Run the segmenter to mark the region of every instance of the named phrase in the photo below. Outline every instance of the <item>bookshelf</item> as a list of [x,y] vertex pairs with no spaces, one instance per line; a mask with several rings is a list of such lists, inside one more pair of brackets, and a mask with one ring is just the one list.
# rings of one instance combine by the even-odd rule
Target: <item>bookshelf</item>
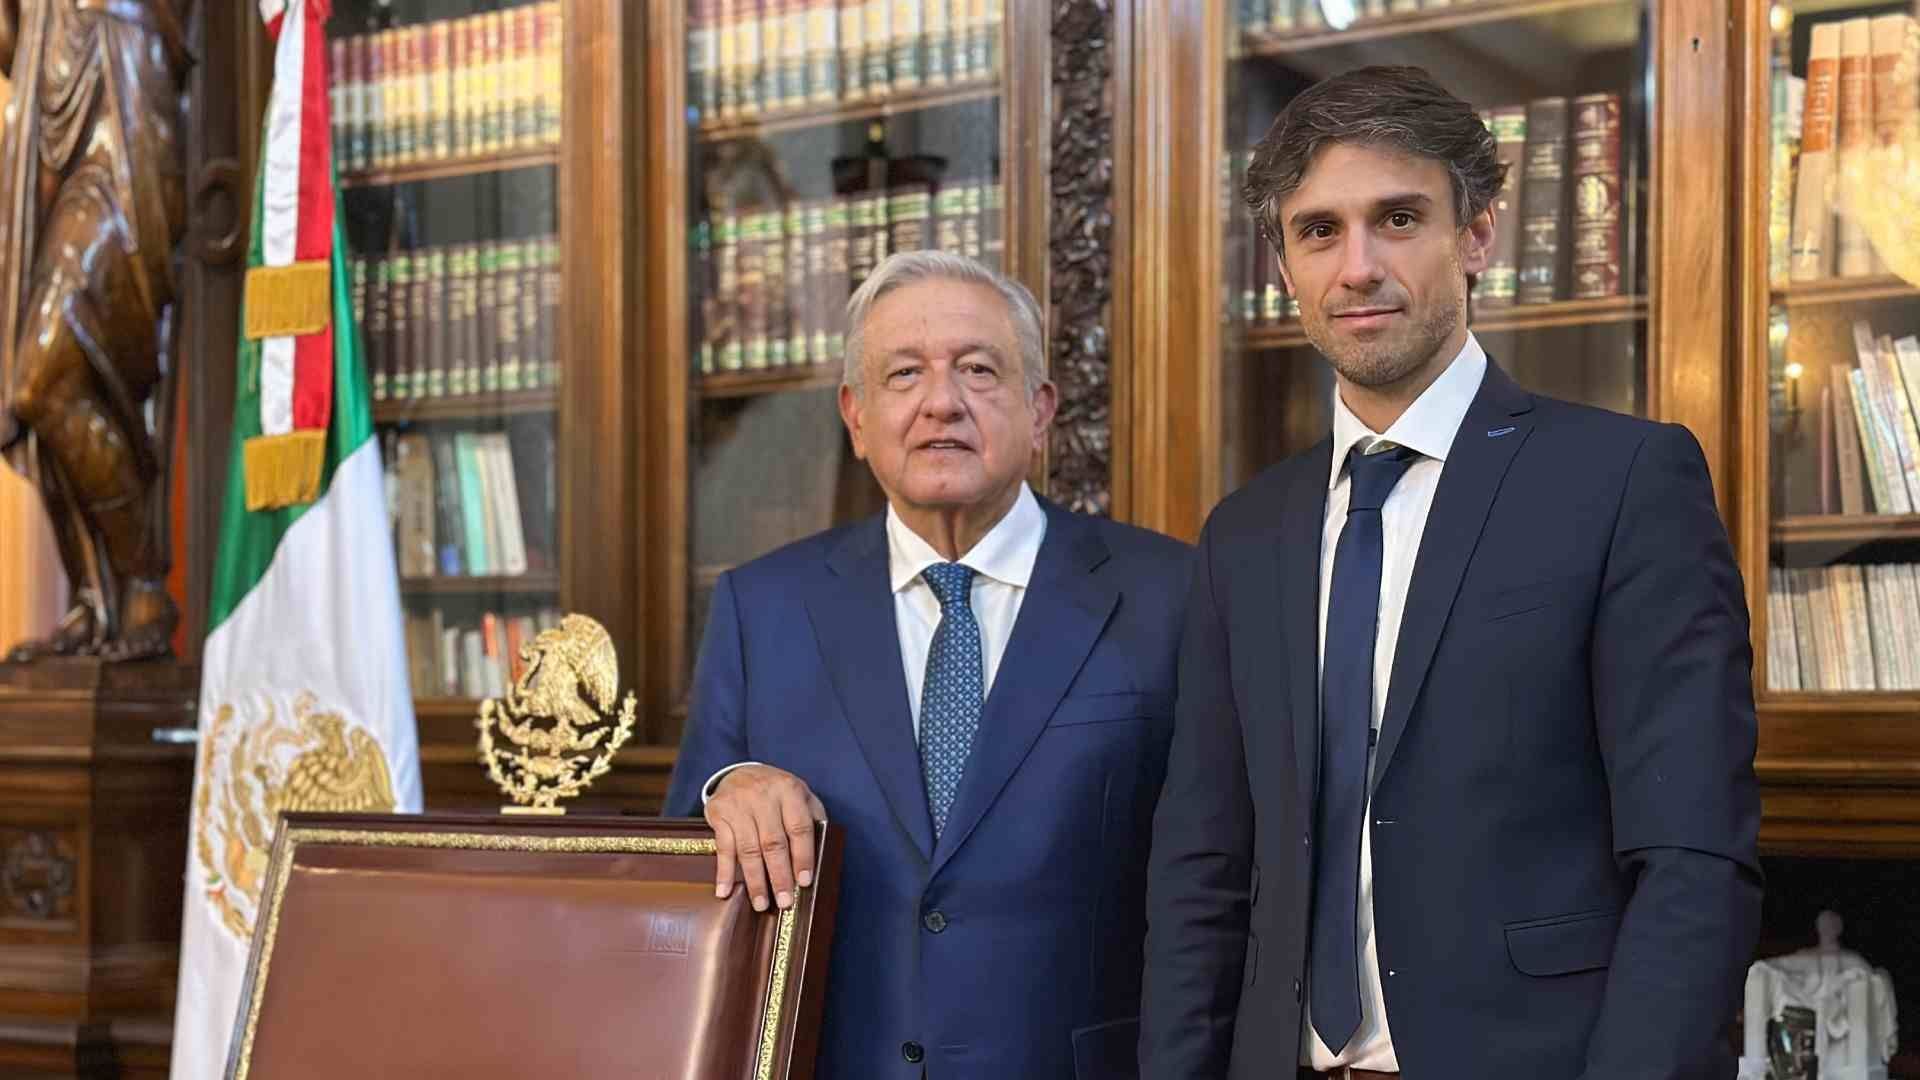
[[[1491,357],[1526,387],[1553,396],[1642,415],[1652,413],[1663,376],[1647,255],[1652,250],[1653,115],[1658,92],[1649,92],[1655,26],[1638,0],[1484,0],[1438,4],[1357,3],[1347,26],[1320,14],[1320,6],[1269,2],[1229,5],[1209,27],[1220,36],[1216,98],[1223,113],[1216,182],[1224,197],[1213,251],[1223,296],[1198,302],[1229,317],[1216,345],[1221,461],[1204,472],[1201,490],[1216,494],[1232,490],[1272,463],[1312,446],[1331,419],[1332,373],[1311,345],[1281,279],[1276,257],[1238,197],[1253,147],[1292,96],[1326,75],[1363,64],[1417,64],[1478,107],[1510,166],[1509,185],[1497,203],[1494,264],[1477,284],[1470,325]],[[1483,63],[1493,56],[1528,56],[1528,64],[1508,67]]]
[[388,476],[391,516],[429,808],[484,808],[499,801],[472,767],[472,722],[481,700],[510,683],[519,648],[569,610],[587,612],[609,627],[623,662],[623,682],[639,686],[646,674],[632,597],[637,554],[608,539],[624,534],[634,466],[620,448],[633,418],[607,405],[626,400],[631,333],[620,317],[639,211],[617,195],[636,164],[624,135],[632,126],[620,52],[597,47],[632,32],[631,10],[607,0],[442,0],[397,6],[377,0],[338,0],[329,24],[336,160],[352,264],[350,280]]
[[1740,39],[1749,115],[1740,146],[1750,176],[1737,238],[1746,287],[1740,305],[1745,436],[1730,463],[1749,494],[1732,515],[1752,612],[1761,743],[1756,763],[1765,796],[1763,844],[1792,854],[1911,854],[1920,851],[1920,672],[1920,504],[1906,464],[1920,461],[1920,430],[1911,426],[1920,388],[1920,288],[1886,268],[1880,244],[1899,244],[1898,236],[1875,235],[1834,177],[1873,144],[1879,120],[1896,130],[1916,93],[1887,79],[1858,82],[1861,93],[1840,93],[1840,70],[1905,54],[1909,73],[1916,44],[1909,7],[1828,0],[1803,0],[1743,21]]

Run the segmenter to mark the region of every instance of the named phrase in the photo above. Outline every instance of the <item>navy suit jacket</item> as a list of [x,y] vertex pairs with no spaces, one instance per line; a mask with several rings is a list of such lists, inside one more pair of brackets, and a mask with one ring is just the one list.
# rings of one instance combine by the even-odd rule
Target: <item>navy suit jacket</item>
[[[1731,1077],[1724,1036],[1756,938],[1760,903],[1750,643],[1742,588],[1698,445],[1685,429],[1532,396],[1490,364],[1441,474],[1412,575],[1375,760],[1371,820],[1376,943],[1393,1046],[1408,1078],[1644,1079]],[[1319,708],[1317,659],[1319,567],[1331,440],[1260,475],[1213,512],[1200,546],[1181,659],[1176,731],[1153,840],[1142,1052],[1144,1077],[1271,1080],[1298,1062],[1309,927]]]
[[718,580],[696,674],[692,712],[666,805],[670,815],[701,815],[701,786],[720,767],[747,759],[777,766],[807,781],[847,838],[817,1077],[826,1080],[993,1078],[1131,1077],[1136,1066],[1147,846],[1171,732],[1178,648],[1191,565],[1191,548],[1164,536],[1066,511],[1042,500],[1049,524],[1015,626],[993,684],[948,823],[937,844],[933,838],[899,647],[883,517],[814,536],[730,572]]

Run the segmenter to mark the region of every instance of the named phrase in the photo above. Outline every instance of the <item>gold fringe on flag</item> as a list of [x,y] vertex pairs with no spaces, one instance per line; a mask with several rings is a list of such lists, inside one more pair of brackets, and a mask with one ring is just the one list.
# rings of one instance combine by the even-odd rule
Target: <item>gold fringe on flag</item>
[[246,336],[251,339],[311,334],[327,328],[331,319],[330,262],[325,259],[298,262],[282,267],[255,266],[246,272],[244,303]]
[[243,450],[243,461],[247,510],[258,511],[314,502],[318,496],[326,449],[327,432],[323,429],[305,429],[277,435],[257,436],[246,440]]

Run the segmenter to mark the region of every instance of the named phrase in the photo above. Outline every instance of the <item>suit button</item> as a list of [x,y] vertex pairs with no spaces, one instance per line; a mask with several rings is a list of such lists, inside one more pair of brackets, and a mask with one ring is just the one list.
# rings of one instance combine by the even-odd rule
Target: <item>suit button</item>
[[1303,994],[1303,989],[1301,980],[1296,977],[1293,981],[1293,991],[1296,1004],[1301,1001]]
[[923,924],[929,932],[939,934],[947,928],[948,920],[940,910],[934,910],[927,913],[923,919]]
[[910,1040],[902,1045],[902,1055],[905,1061],[912,1064],[917,1064],[922,1062],[924,1058],[924,1048],[918,1043]]

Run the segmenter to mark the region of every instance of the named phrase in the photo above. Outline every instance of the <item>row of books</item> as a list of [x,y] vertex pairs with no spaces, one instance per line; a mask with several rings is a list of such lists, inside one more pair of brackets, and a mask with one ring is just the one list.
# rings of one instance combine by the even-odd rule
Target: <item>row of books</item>
[[1888,335],[1876,335],[1866,320],[1853,323],[1855,362],[1833,364],[1831,377],[1821,389],[1819,408],[1819,496],[1822,513],[1920,513],[1920,363],[1920,339],[1910,335],[1895,339]]
[[[1238,0],[1235,14],[1237,31],[1248,34],[1278,34],[1326,29],[1330,25],[1322,4],[1317,0]],[[1344,0],[1339,15],[1357,22],[1382,19],[1434,9],[1471,6],[1474,0]]]
[[689,93],[702,119],[711,124],[809,106],[877,99],[930,87],[994,79],[1000,71],[1005,0],[692,0],[688,24]]
[[[1623,290],[1622,258],[1621,98],[1615,93],[1596,93],[1573,98],[1553,97],[1485,110],[1481,115],[1495,138],[1500,159],[1508,165],[1505,183],[1494,204],[1495,239],[1489,267],[1479,278],[1474,293],[1475,310],[1575,299],[1591,299],[1620,295]],[[1297,308],[1286,295],[1271,248],[1235,199],[1237,219],[1233,227],[1242,240],[1239,318],[1250,326],[1297,317]],[[1244,175],[1250,154],[1242,154],[1235,175]]]
[[845,304],[852,291],[891,253],[932,248],[965,254],[997,269],[1003,264],[1002,186],[992,181],[961,181],[934,192],[928,185],[907,185],[876,193],[788,203],[786,207],[732,211],[698,223],[692,232],[696,278],[705,297],[698,364],[701,374],[828,364],[841,359],[845,334]]
[[554,435],[550,423],[521,423],[503,430],[385,433],[390,522],[395,540],[398,568],[403,580],[467,576],[515,576],[555,570],[556,500]]
[[1768,687],[1775,691],[1883,691],[1920,689],[1920,564],[1845,564],[1804,568],[1770,567],[1768,606]]
[[1806,77],[1791,75],[1785,54],[1775,54],[1772,76],[1772,184],[1770,192],[1770,278],[1775,282],[1884,274],[1886,267],[1861,219],[1871,199],[1873,157],[1920,136],[1920,80],[1913,75],[1920,60],[1920,37],[1912,15],[1893,14],[1816,23],[1812,29]]
[[443,610],[407,613],[405,624],[411,685],[416,697],[438,696],[475,699],[505,696],[508,687],[525,673],[521,650],[541,632],[558,627],[562,615],[558,607],[544,607],[532,614],[506,614],[487,610],[470,623],[453,622]]
[[365,338],[370,382],[375,400],[418,399],[556,387],[561,368],[555,345],[562,291],[558,238],[551,236],[426,248],[356,258],[353,262],[353,304]]
[[559,141],[562,81],[561,2],[545,0],[517,7],[333,39],[331,43],[330,97],[336,166],[344,170],[362,170],[550,145]]

